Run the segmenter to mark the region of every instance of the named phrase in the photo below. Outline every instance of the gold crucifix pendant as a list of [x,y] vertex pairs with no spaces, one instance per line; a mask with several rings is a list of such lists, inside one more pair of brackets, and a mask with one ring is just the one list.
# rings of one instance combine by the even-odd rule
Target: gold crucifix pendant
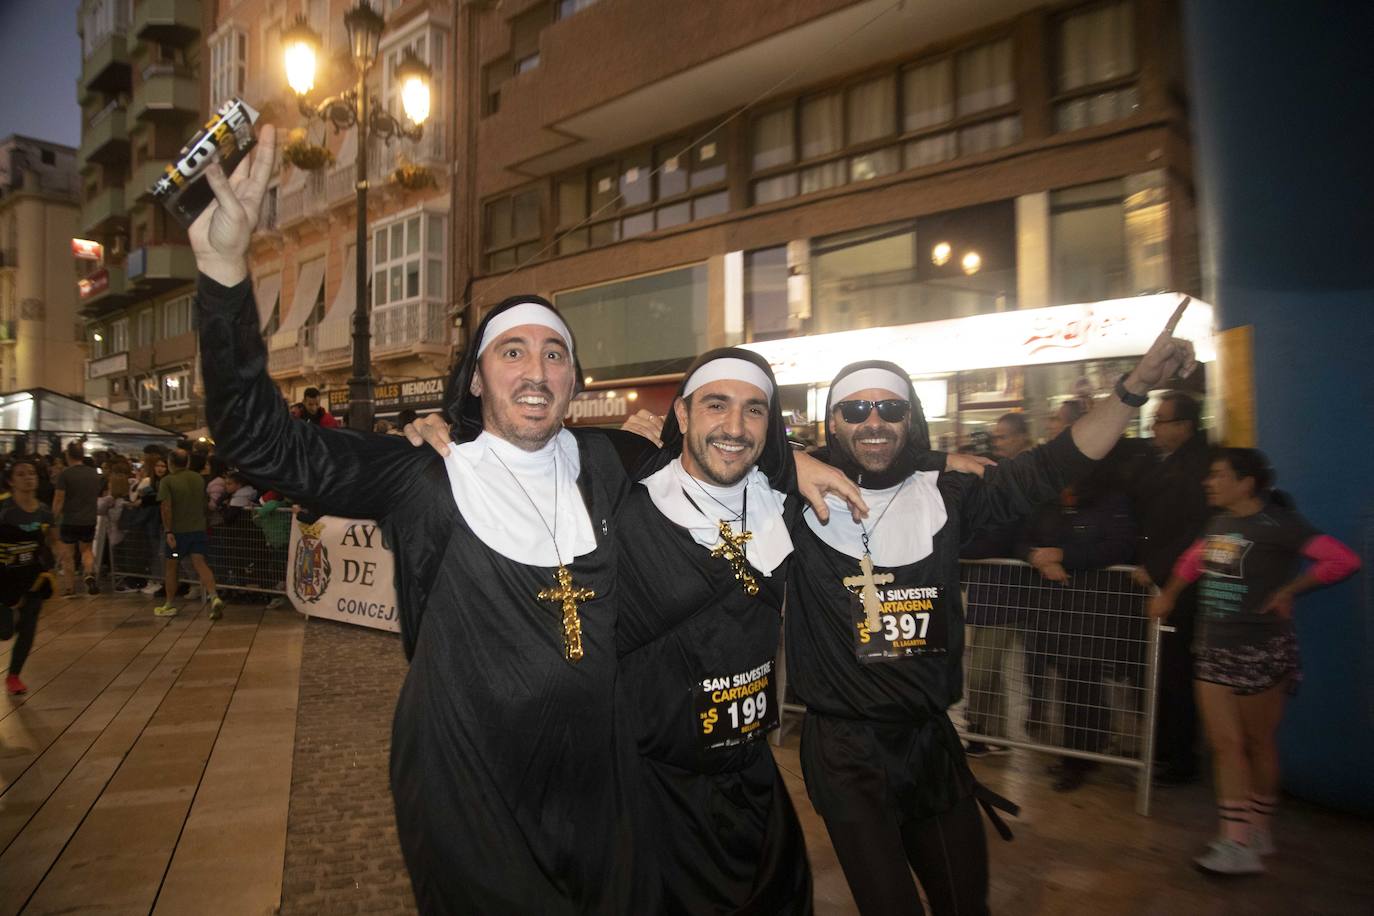
[[571,572],[561,563],[555,573],[559,588],[541,590],[537,596],[539,600],[561,602],[562,618],[566,658],[573,662],[579,661],[583,656],[580,619],[578,613],[578,603],[595,598],[596,592],[590,589],[573,587]]
[[747,567],[745,545],[752,537],[752,532],[743,529],[737,536],[732,530],[727,520],[719,520],[720,544],[711,550],[711,556],[715,558],[725,558],[732,565],[735,578],[740,583],[746,595],[753,596],[757,595],[759,587],[755,578]]
[[870,633],[877,633],[881,627],[879,616],[882,609],[882,602],[875,586],[894,582],[895,576],[891,573],[875,574],[871,557],[866,551],[861,559],[861,575],[842,578],[842,585],[859,595],[866,614],[868,628]]

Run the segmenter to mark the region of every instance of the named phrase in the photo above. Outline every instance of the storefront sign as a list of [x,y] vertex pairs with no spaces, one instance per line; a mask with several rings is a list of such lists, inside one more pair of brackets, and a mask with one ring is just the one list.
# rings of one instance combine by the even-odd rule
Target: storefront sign
[[[866,359],[885,359],[895,362],[914,374],[924,374],[1144,355],[1180,301],[1178,294],[1170,293],[1085,304],[1006,312],[886,328],[872,328],[743,345],[768,359],[780,385],[826,383],[849,362]],[[1215,359],[1211,306],[1194,298],[1175,333],[1194,342],[1198,360],[1209,363]]]
[[107,268],[101,268],[88,276],[78,281],[78,289],[80,298],[85,299],[105,291],[109,286],[109,274]]
[[102,358],[88,361],[88,378],[94,380],[114,374],[128,371],[128,352],[126,351]]
[[79,259],[98,261],[103,260],[103,245],[95,241],[77,238],[72,238],[71,245],[73,256]]
[[[409,381],[378,383],[374,385],[374,414],[393,412],[406,408],[420,409],[434,409],[442,406],[447,377],[441,376]],[[348,388],[324,390],[323,395],[332,412],[340,412],[347,409],[350,400]]]
[[673,382],[631,386],[621,388],[584,391],[575,396],[570,403],[564,424],[571,427],[619,427],[627,418],[640,410],[647,410],[661,416],[670,408],[679,382]]
[[312,523],[302,524],[299,515],[293,515],[287,570],[287,595],[300,613],[399,633],[400,625],[394,581],[394,558],[376,521],[324,516]]

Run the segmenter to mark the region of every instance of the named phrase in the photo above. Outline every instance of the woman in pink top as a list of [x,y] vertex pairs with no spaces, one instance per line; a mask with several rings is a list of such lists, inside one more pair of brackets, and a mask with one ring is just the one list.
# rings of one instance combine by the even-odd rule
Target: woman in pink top
[[1343,580],[1360,567],[1360,559],[1341,542],[1316,530],[1294,510],[1287,497],[1272,490],[1274,474],[1263,454],[1253,448],[1218,449],[1205,484],[1210,504],[1220,511],[1209,520],[1202,537],[1180,557],[1165,588],[1151,601],[1150,615],[1167,618],[1180,592],[1199,578],[1199,621],[1193,649],[1198,703],[1213,752],[1221,834],[1195,862],[1200,869],[1215,874],[1252,874],[1264,871],[1262,857],[1274,853],[1270,824],[1279,791],[1279,761],[1276,737],[1286,696],[1295,690],[1302,676],[1292,615],[1295,597],[1304,591]]

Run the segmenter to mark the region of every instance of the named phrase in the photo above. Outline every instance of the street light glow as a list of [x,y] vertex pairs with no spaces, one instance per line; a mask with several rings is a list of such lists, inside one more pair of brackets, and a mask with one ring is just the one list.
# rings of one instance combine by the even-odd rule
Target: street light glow
[[285,63],[288,83],[296,94],[304,95],[310,92],[314,84],[316,64],[315,49],[307,41],[299,40],[287,46],[285,53]]
[[422,77],[415,75],[409,75],[405,80],[402,87],[402,104],[408,118],[415,124],[421,124],[428,118],[430,111],[430,94],[429,87]]
[[969,251],[963,257],[961,261],[961,267],[966,275],[971,276],[977,273],[981,267],[981,256],[975,251]]
[[938,243],[932,248],[931,257],[932,263],[936,266],[944,266],[950,259],[952,252],[952,248],[949,242],[942,241]]

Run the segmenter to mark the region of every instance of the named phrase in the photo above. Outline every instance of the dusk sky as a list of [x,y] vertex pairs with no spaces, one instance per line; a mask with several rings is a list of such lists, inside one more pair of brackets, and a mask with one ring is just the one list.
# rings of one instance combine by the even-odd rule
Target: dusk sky
[[76,86],[81,64],[79,39],[76,32],[78,0],[0,0],[0,87],[0,139],[16,133],[75,147],[79,145],[81,128],[80,110],[76,100]]

